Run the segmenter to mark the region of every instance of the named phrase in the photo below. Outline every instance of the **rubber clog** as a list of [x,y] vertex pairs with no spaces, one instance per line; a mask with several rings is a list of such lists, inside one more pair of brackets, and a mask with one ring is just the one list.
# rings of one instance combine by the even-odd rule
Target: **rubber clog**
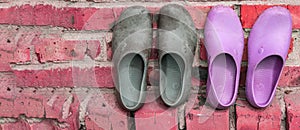
[[113,71],[114,83],[118,91],[118,95],[121,103],[124,108],[131,111],[135,111],[141,107],[145,100],[145,97],[147,85],[146,80],[147,74],[147,70],[149,51],[152,45],[152,23],[150,14],[148,10],[143,7],[139,6],[130,7],[123,11],[118,20],[115,24],[113,28],[112,51],[113,49]]
[[243,52],[244,44],[244,36],[242,27],[239,19],[236,13],[232,8],[223,6],[214,6],[210,11],[207,18],[205,25],[204,32],[205,46],[207,51],[208,61],[208,68],[207,91],[207,98],[211,106],[220,109],[224,109],[230,106],[235,102],[237,95],[239,83],[240,71]]
[[274,96],[276,88],[279,78],[284,66],[285,60],[287,56],[291,38],[292,28],[292,23],[291,16],[288,10],[282,7],[273,7],[264,11],[259,17],[255,23],[251,31],[249,36],[248,47],[248,66],[246,84],[246,92],[247,98],[250,104],[255,107],[262,108],[268,106],[272,100]]
[[161,97],[165,104],[172,107],[177,106],[183,103],[187,100],[190,90],[191,84],[192,66],[195,48],[197,41],[197,36],[196,31],[193,20],[187,10],[183,7],[179,5],[174,4],[170,4],[165,6],[160,9],[158,23],[158,43],[159,55],[160,77],[160,91]]

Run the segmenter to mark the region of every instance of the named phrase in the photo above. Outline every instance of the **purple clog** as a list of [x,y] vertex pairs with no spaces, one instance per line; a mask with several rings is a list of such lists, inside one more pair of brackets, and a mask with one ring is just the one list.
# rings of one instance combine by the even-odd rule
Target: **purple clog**
[[217,6],[212,8],[208,15],[206,22],[204,31],[205,45],[207,51],[208,61],[208,73],[209,71],[207,82],[207,98],[210,104],[214,107],[220,109],[224,109],[228,107],[234,103],[236,99],[239,83],[239,78],[241,62],[243,53],[244,43],[244,39],[243,30],[239,19],[237,15],[234,10],[229,7]]
[[248,67],[246,85],[246,93],[248,101],[255,107],[263,108],[269,105],[275,93],[276,87],[288,53],[288,49],[289,49],[292,30],[292,22],[290,14],[288,10],[284,8],[280,7],[272,7],[263,12],[257,20],[252,29],[250,33],[248,45]]

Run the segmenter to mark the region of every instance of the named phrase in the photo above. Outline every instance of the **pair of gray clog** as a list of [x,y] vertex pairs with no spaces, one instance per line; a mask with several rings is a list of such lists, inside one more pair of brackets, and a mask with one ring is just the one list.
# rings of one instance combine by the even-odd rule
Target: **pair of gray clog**
[[[113,54],[113,65],[114,63],[113,71],[114,81],[122,106],[128,110],[134,111],[141,107],[145,100],[147,81],[146,81],[148,65],[148,59],[152,45],[152,21],[150,13],[146,8],[138,6],[133,6],[124,10],[113,28],[113,38],[112,42]],[[194,52],[197,41],[197,34],[191,17],[185,8],[178,5],[173,4],[162,7],[159,13],[158,24],[158,44],[157,48],[159,51],[160,83],[159,84],[161,99],[169,106],[178,106],[187,100],[191,84],[191,75]]]

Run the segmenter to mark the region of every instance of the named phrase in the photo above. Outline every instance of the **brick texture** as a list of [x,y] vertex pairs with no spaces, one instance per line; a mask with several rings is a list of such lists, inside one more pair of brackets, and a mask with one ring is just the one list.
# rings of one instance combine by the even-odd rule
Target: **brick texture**
[[285,67],[283,70],[283,71],[278,84],[280,85],[278,86],[289,87],[296,87],[300,85],[300,81],[299,77],[300,77],[299,75],[300,69],[299,67]]
[[279,102],[275,97],[273,101],[271,104],[271,105],[264,109],[256,109],[250,106],[246,101],[238,100],[236,104],[236,112],[237,124],[236,128],[240,130],[249,129],[267,129],[280,130],[281,124],[281,111]]
[[145,103],[143,107],[137,111],[135,113],[134,118],[135,116],[135,121],[136,129],[139,130],[144,130],[161,129],[178,130],[177,109],[167,107],[162,101],[158,95],[157,91],[159,90],[155,88],[153,89],[156,91],[148,91]]
[[[255,0],[248,4],[245,0],[239,1],[226,0],[221,2],[217,0],[185,0],[185,7],[192,17],[199,37],[195,59],[192,70],[192,85],[190,99],[184,104],[174,108],[166,106],[160,98],[159,93],[159,72],[158,55],[156,33],[154,35],[147,75],[147,84],[148,82],[146,101],[142,108],[134,112],[128,112],[122,108],[118,99],[112,75],[112,28],[122,11],[136,1],[128,0],[62,0],[52,1],[48,0],[18,1],[0,0],[0,126],[0,130],[72,130],[76,129],[97,130],[105,130],[109,129],[118,130],[128,129],[147,130],[157,129],[168,130],[184,129],[188,130],[207,129],[235,129],[239,130],[258,129],[269,129],[276,130],[283,129],[296,130],[300,128],[299,96],[300,82],[300,55],[298,42],[300,37],[299,31],[300,27],[300,3],[290,0],[279,3],[278,0]],[[284,68],[277,89],[276,97],[268,107],[260,109],[251,107],[245,98],[245,86],[248,56],[247,52],[249,31],[261,13],[266,9],[277,5],[287,8],[291,13],[293,21],[293,36],[289,50],[288,63]],[[243,63],[240,75],[239,94],[236,102],[230,109],[216,110],[206,104],[205,90],[208,71],[206,50],[204,45],[203,30],[208,12],[214,5],[225,4],[233,8],[238,14],[245,32],[245,45],[243,57]],[[153,29],[157,30],[158,13],[161,7],[172,2],[181,4],[184,0],[145,0],[139,1],[139,5],[144,6],[151,12]]]
[[300,103],[298,98],[299,98],[300,95],[297,93],[290,93],[292,94],[288,94],[285,98],[287,113],[287,122],[286,122],[288,126],[288,129],[290,130],[294,130],[299,129],[300,125],[299,123],[300,119],[298,115],[299,115],[299,111],[300,112],[298,108],[299,108],[299,103]]
[[198,95],[194,93],[189,97],[189,100],[186,107],[186,113],[185,117],[186,123],[186,129],[193,130],[210,129],[221,130],[225,129],[229,129],[229,109],[225,110],[217,110],[208,105],[205,98],[203,95]]
[[[273,6],[278,6],[276,5],[242,5],[241,8],[241,18],[242,24],[244,28],[251,28],[253,25],[255,21],[262,12],[268,8],[272,7]],[[299,6],[287,5],[279,5],[286,8],[290,11],[293,21],[293,27],[294,29],[298,29],[300,28],[299,23],[299,13],[297,13],[299,10],[300,9]]]
[[[208,129],[213,129],[218,130],[229,129],[229,110],[219,110],[214,112],[209,115],[207,113],[203,113],[204,110],[203,107],[198,109],[192,110],[187,114],[186,121],[186,128],[189,129],[193,130]],[[210,110],[212,111],[214,111],[214,110]],[[211,108],[207,108],[209,109]]]
[[104,94],[106,93],[96,92],[92,92],[91,95],[90,99],[87,104],[87,113],[88,113],[85,118],[86,126],[87,130],[100,130],[107,129],[122,130],[128,128],[130,128],[130,124],[128,124],[128,119],[127,115],[129,114],[121,108],[120,107],[116,101],[116,98],[114,93]]

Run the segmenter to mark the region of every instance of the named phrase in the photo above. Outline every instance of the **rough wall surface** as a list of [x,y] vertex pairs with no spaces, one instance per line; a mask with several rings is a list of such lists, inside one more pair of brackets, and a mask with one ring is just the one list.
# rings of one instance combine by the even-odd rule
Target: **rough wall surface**
[[[30,129],[35,130],[61,129],[68,130],[78,129],[99,130],[103,129],[108,130],[135,129],[139,130],[168,129],[185,129],[189,130],[204,129],[236,129],[240,130],[267,129],[277,130],[281,129],[300,130],[300,2],[296,0],[263,0],[251,1],[241,0],[237,1],[203,0],[188,0],[184,1],[166,0],[144,0],[140,1],[130,0],[71,0],[67,1],[59,0],[0,0],[0,111],[0,130]],[[189,102],[177,108],[167,108],[157,96],[157,77],[158,73],[157,62],[157,54],[154,48],[152,52],[149,66],[148,89],[147,102],[142,109],[131,113],[123,110],[118,104],[115,96],[116,92],[111,74],[112,64],[111,40],[112,36],[111,27],[124,8],[134,5],[141,5],[146,7],[152,12],[155,19],[155,15],[162,6],[171,3],[177,3],[185,6],[192,16],[199,34],[199,41],[197,46],[194,64],[195,73],[193,79],[193,88]],[[261,12],[271,6],[279,5],[289,9],[293,18],[293,34],[287,62],[280,80],[275,98],[270,106],[264,109],[256,109],[250,106],[246,100],[244,92],[247,60],[247,52],[245,47],[238,98],[235,104],[226,110],[211,110],[205,107],[205,85],[207,74],[207,62],[203,40],[203,27],[208,11],[212,7],[220,4],[230,6],[236,11],[240,18],[245,32],[246,40],[253,24]],[[157,24],[153,19],[154,30]]]

